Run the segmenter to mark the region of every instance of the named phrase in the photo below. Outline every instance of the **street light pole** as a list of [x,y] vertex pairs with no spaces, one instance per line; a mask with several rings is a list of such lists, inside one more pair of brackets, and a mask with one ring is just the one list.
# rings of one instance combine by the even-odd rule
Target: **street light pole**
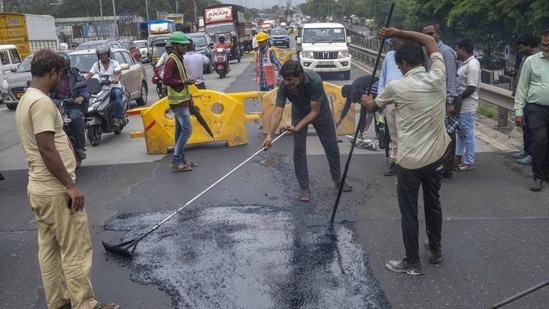
[[117,18],[115,4],[115,0],[112,0],[113,10],[113,18],[114,22],[115,38],[118,39],[118,31]]
[[149,19],[149,11],[148,4],[148,0],[145,0],[146,10],[146,17],[148,21]]
[[103,13],[102,4],[102,0],[99,0],[100,6],[100,13],[101,29],[101,37],[102,39],[106,38],[104,36],[104,26]]

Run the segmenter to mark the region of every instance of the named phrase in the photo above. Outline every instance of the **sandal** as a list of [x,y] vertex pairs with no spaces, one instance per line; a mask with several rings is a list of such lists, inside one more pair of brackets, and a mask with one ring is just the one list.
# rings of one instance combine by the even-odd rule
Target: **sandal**
[[193,169],[191,165],[192,164],[179,163],[179,165],[177,167],[178,171],[186,172],[194,170]]
[[472,165],[463,164],[456,166],[452,169],[455,171],[469,171],[474,170],[474,166]]
[[191,161],[185,161],[185,163],[191,167],[197,167],[199,166],[195,163]]
[[119,305],[112,303],[106,304],[102,304],[98,302],[92,309],[119,309],[120,307]]
[[[341,191],[346,192],[351,192],[352,190],[352,186],[351,186],[346,183],[343,184],[343,190]],[[339,180],[335,181],[334,180],[334,184],[337,189],[339,189],[340,185],[341,185],[341,181]]]
[[310,202],[310,197],[311,199],[310,192],[308,191],[302,191],[298,198],[299,201],[304,202]]
[[113,126],[115,127],[119,127],[120,125],[120,120],[117,118],[113,118]]

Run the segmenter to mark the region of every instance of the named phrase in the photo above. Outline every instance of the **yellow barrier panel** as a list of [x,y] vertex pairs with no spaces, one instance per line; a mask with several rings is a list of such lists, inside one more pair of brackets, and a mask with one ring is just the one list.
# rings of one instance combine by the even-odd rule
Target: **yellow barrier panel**
[[[272,46],[271,49],[275,54],[281,63],[282,64],[288,60],[292,59],[293,55],[297,54],[296,53],[295,51],[291,51],[283,49],[276,47]],[[253,59],[249,61],[251,62],[256,62],[257,55],[257,51],[253,51],[249,53],[253,55]]]
[[[199,111],[212,131],[214,137],[213,139],[197,120],[195,116],[191,116],[193,132],[187,144],[196,144],[216,141],[226,141],[229,147],[246,144],[248,140],[246,125],[246,121],[257,121],[261,118],[256,114],[246,115],[244,105],[245,98],[256,98],[262,95],[257,91],[227,94],[211,90],[201,90],[191,85],[190,90],[195,106]],[[164,154],[168,152],[168,148],[174,145],[175,121],[169,109],[169,105],[166,98],[156,102],[149,107],[134,110],[129,114],[141,114],[144,131],[131,132],[131,137],[144,137],[146,141],[147,154]]]
[[[334,123],[338,120],[345,103],[346,99],[341,96],[341,87],[331,83],[323,82],[324,89],[328,98],[333,117],[334,117]],[[277,91],[279,89],[273,89],[264,95],[262,103],[263,111],[262,115],[263,125],[263,133],[267,134],[270,123],[270,116],[275,106]],[[354,134],[355,125],[355,110],[352,105],[346,116],[336,131],[338,135]],[[285,106],[283,116],[278,128],[275,132],[279,132],[281,128],[291,125],[291,103],[287,102]]]

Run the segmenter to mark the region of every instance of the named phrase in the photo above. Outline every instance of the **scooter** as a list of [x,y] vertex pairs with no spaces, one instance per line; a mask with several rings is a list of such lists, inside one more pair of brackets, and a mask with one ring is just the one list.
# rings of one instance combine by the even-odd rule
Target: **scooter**
[[156,67],[156,63],[154,62],[152,63],[154,72],[153,73],[152,82],[155,86],[156,84],[156,89],[159,99],[161,99],[166,96],[167,91],[166,90],[166,86],[164,86],[162,81],[163,75],[163,71],[161,67]]
[[[127,110],[129,109],[129,93],[122,85],[113,85],[108,75],[100,75],[101,82],[97,78],[92,78],[87,81],[87,85],[92,95],[90,99],[89,108],[85,115],[86,128],[88,141],[92,146],[96,146],[100,145],[102,133],[114,133],[115,135],[119,135],[128,122]],[[114,126],[114,106],[110,99],[111,89],[114,87],[121,87],[123,90],[123,94],[122,103],[124,107],[124,117],[119,126]]]
[[230,68],[228,62],[228,50],[223,48],[216,48],[215,51],[215,65],[216,73],[220,76],[218,77],[223,78],[230,72]]
[[[80,168],[82,160],[86,159],[86,154],[80,154],[75,151],[76,147],[76,140],[74,135],[72,131],[72,128],[70,124],[72,120],[69,118],[64,109],[65,106],[74,105],[74,98],[68,98],[62,100],[56,99],[52,99],[58,108],[61,113],[63,117],[63,123],[64,121],[63,129],[68,137],[71,143],[76,162],[76,168]],[[74,87],[68,92],[71,93],[76,90],[86,88],[87,84],[84,82],[77,82]]]

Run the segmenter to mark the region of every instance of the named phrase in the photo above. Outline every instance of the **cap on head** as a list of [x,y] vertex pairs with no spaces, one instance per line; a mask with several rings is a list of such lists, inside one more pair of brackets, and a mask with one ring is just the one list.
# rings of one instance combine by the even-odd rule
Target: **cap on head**
[[178,44],[185,45],[190,43],[186,34],[180,31],[176,31],[172,33],[169,38],[169,42],[173,44]]

